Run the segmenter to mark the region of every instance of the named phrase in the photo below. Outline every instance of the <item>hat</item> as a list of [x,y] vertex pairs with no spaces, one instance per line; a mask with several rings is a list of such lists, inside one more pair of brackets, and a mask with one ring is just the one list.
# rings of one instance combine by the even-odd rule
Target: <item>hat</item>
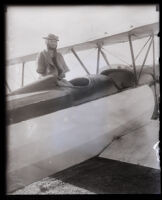
[[53,34],[48,34],[48,36],[46,37],[42,37],[45,39],[51,40],[55,40],[59,41],[58,36],[57,36]]

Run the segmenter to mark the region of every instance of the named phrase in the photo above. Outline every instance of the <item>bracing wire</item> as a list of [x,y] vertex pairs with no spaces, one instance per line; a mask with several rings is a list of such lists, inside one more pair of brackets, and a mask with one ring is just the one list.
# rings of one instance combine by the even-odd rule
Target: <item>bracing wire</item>
[[[89,51],[84,58],[80,55],[78,56],[81,57],[81,58],[85,64],[87,68],[89,71],[88,67],[89,68],[86,64],[87,57],[91,56],[94,52],[95,54],[96,48],[92,48],[94,49],[89,49]],[[91,74],[91,73],[90,72],[90,74]]]
[[152,39],[147,50],[144,60],[139,73],[138,81],[139,81],[141,73],[142,73],[146,60],[150,50],[151,46],[153,42],[153,37]]
[[103,47],[101,48],[104,50],[114,57],[118,59],[127,65],[127,66],[132,67],[129,63],[124,60],[113,54],[109,51]]
[[140,50],[135,58],[136,61],[137,59],[142,52],[145,47],[150,40],[151,39],[151,35],[146,42]]

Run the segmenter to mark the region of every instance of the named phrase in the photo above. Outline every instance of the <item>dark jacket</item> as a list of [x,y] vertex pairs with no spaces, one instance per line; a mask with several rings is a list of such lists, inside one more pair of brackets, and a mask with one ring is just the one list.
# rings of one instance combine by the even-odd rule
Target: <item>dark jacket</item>
[[36,71],[41,74],[43,75],[47,75],[52,74],[55,76],[57,76],[61,74],[61,73],[65,73],[69,71],[69,69],[66,64],[63,57],[60,53],[57,52],[56,55],[56,61],[57,67],[55,64],[52,59],[52,58],[49,54],[47,50],[43,50],[45,51],[40,52],[37,58],[37,69]]

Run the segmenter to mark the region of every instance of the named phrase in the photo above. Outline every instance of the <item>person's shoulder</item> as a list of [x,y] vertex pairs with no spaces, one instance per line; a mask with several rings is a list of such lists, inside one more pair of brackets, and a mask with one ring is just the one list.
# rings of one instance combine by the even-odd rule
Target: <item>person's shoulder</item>
[[41,55],[46,54],[46,50],[43,50],[38,53]]
[[46,50],[41,50],[43,51],[38,52],[38,57],[41,57],[45,56],[46,52]]
[[57,52],[57,56],[62,57],[62,54],[59,52]]

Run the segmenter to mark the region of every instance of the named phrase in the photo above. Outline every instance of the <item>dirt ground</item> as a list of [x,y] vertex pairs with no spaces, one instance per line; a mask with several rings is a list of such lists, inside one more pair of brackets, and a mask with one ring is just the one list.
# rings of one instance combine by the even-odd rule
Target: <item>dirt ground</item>
[[73,185],[68,183],[66,183],[60,180],[53,178],[48,177],[40,181],[34,183],[30,185],[25,187],[25,188],[18,190],[12,193],[12,195],[20,194],[39,194],[37,195],[46,194],[94,194],[94,193],[87,190]]

